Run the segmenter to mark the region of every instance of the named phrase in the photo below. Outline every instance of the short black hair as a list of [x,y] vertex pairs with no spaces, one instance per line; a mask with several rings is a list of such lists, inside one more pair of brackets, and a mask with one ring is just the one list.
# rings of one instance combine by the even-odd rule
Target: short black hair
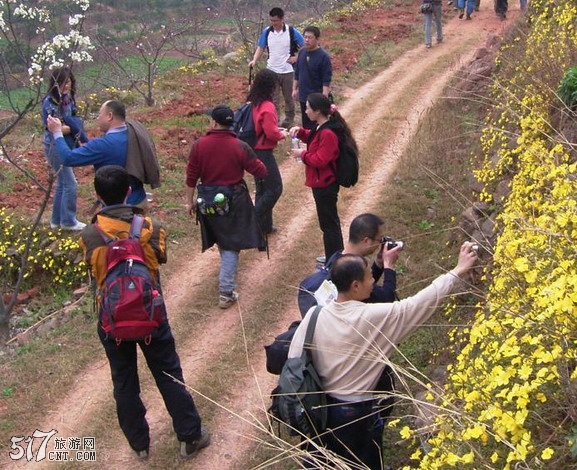
[[338,292],[346,292],[350,290],[351,286],[354,281],[362,281],[365,276],[365,270],[368,265],[367,260],[360,255],[344,254],[336,259],[333,263],[330,270],[330,277]]
[[315,26],[308,26],[304,29],[303,34],[309,32],[313,34],[317,39],[320,37],[321,33],[319,28]]
[[359,243],[366,237],[373,239],[375,239],[379,231],[379,227],[383,225],[384,221],[379,217],[370,213],[364,213],[354,218],[349,227],[349,242],[354,244]]
[[116,165],[107,165],[101,167],[96,171],[94,181],[94,187],[97,194],[101,198],[105,205],[123,204],[128,194],[129,187],[129,175],[124,167]]
[[279,17],[277,18],[283,19],[284,17],[284,13],[283,9],[279,7],[275,7],[270,10],[269,15],[271,17]]
[[120,120],[125,121],[126,117],[126,108],[124,104],[120,101],[116,100],[110,100],[105,103],[105,107],[112,113],[115,118]]

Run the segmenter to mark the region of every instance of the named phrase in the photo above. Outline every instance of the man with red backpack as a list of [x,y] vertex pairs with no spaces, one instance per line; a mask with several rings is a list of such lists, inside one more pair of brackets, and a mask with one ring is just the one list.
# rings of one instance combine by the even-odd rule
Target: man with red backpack
[[122,166],[106,165],[96,171],[94,184],[97,195],[104,207],[81,233],[80,243],[84,251],[84,257],[93,274],[96,286],[99,315],[98,332],[110,365],[119,424],[131,447],[141,460],[148,459],[150,441],[149,426],[145,417],[146,409],[140,397],[136,345],[140,347],[171,417],[180,445],[180,455],[184,460],[194,457],[199,450],[210,444],[210,434],[201,424],[201,420],[192,398],[185,386],[179,358],[166,314],[159,277],[159,265],[166,262],[166,231],[155,219],[142,216],[142,209],[125,204],[129,191],[129,175]]

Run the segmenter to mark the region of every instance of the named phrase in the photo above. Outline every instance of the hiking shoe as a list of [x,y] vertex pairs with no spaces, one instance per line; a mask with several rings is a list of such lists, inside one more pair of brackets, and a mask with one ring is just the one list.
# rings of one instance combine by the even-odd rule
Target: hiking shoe
[[458,16],[459,19],[462,19],[464,15],[464,9],[460,9],[459,8],[460,12]]
[[431,48],[432,47],[431,44],[426,44],[426,48]]
[[467,14],[466,16],[466,20],[471,20],[472,18],[470,14]]
[[59,224],[51,223],[50,222],[50,227],[52,230],[56,230],[60,229],[60,225]]
[[210,434],[207,429],[201,427],[201,434],[199,438],[195,440],[187,442],[180,442],[180,457],[183,459],[190,459],[194,457],[200,449],[207,447],[210,443]]
[[230,307],[236,303],[238,299],[238,295],[239,294],[234,291],[230,293],[225,293],[221,292],[219,295],[219,308],[224,309],[226,309]]
[[71,226],[68,226],[62,225],[61,229],[62,228],[63,230],[74,231],[79,231],[83,230],[86,226],[86,224],[81,222],[77,221],[75,225]]
[[139,460],[140,460],[144,461],[148,459],[149,455],[149,450],[147,449],[143,449],[145,450],[135,451],[135,452]]

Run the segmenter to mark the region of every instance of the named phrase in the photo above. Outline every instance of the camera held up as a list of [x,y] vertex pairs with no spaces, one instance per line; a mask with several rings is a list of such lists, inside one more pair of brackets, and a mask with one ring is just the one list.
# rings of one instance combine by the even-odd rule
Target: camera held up
[[392,237],[388,236],[382,236],[380,240],[380,244],[385,245],[386,245],[387,250],[389,250],[398,246],[399,246],[401,250],[404,249],[405,245],[403,241],[398,240],[394,240]]

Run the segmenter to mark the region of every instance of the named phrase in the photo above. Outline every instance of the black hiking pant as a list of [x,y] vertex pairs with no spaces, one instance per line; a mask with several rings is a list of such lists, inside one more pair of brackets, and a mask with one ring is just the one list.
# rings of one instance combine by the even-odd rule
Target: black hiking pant
[[133,450],[137,451],[148,450],[150,442],[149,426],[145,417],[146,409],[140,397],[140,388],[137,367],[137,343],[145,358],[173,422],[173,426],[179,441],[193,441],[201,436],[201,420],[191,396],[185,386],[174,381],[172,377],[184,383],[179,357],[175,348],[175,342],[169,324],[165,323],[156,330],[149,344],[142,341],[122,341],[118,346],[114,339],[109,338],[99,325],[98,334],[103,345],[110,364],[115,399],[119,424]]

